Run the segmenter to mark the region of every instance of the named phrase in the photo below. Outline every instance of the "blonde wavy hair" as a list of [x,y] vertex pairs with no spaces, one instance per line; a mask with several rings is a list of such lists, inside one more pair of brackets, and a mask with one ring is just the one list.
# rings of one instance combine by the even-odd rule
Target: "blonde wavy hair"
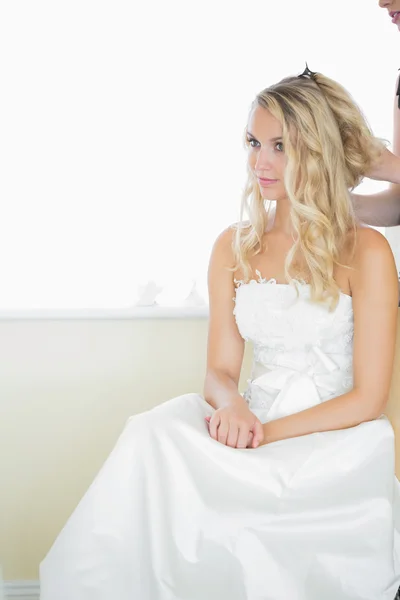
[[[257,105],[266,109],[281,123],[284,149],[287,160],[284,177],[284,185],[291,204],[291,219],[294,231],[294,244],[285,260],[285,275],[288,283],[295,283],[300,275],[309,281],[311,288],[311,299],[316,302],[328,302],[332,310],[337,305],[340,290],[333,277],[335,265],[349,267],[338,262],[341,251],[351,236],[354,250],[356,234],[356,220],[349,192],[357,186],[385,148],[384,142],[374,136],[362,112],[350,95],[340,84],[319,73],[315,73],[313,77],[299,76],[287,77],[260,92],[252,103],[250,113]],[[242,198],[240,217],[233,240],[233,249],[236,263],[232,270],[242,269],[245,281],[251,278],[252,271],[249,259],[263,250],[262,244],[263,236],[269,222],[269,212],[266,208],[256,178],[248,167],[248,176]],[[245,211],[250,219],[246,222],[242,221]],[[245,131],[245,145],[248,145]]]

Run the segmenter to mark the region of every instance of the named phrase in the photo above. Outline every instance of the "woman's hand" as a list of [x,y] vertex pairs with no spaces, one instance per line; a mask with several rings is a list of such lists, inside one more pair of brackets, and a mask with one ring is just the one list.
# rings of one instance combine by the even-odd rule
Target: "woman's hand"
[[217,409],[211,417],[206,417],[206,422],[208,423],[210,436],[217,441],[225,445],[235,448],[256,448],[264,441],[264,431],[261,423],[257,417],[252,413],[244,401],[239,401],[225,407]]

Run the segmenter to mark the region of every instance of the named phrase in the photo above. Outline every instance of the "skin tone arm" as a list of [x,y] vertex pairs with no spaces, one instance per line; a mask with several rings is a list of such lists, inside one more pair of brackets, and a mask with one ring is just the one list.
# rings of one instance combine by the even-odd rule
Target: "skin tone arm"
[[[373,179],[392,182],[387,189],[381,192],[369,195],[364,195],[351,193],[356,213],[360,221],[371,225],[385,227],[400,225],[400,111],[398,104],[397,96],[395,95],[393,111],[394,132],[393,147],[394,155],[387,150],[383,153],[381,163],[375,167],[373,171],[367,175]],[[396,82],[396,90],[397,92],[398,79]]]
[[358,249],[356,250],[355,271],[351,272],[351,283],[354,317],[354,337],[353,360],[354,388],[349,392],[298,413],[272,421],[263,425],[265,437],[262,444],[318,432],[350,428],[363,422],[376,419],[383,413],[389,393],[394,357],[398,296],[397,274],[393,256],[389,244],[381,234],[373,229],[365,228],[358,230]]
[[[233,273],[225,268],[233,266],[233,258],[231,246],[232,238],[232,230],[228,229],[219,236],[214,245],[210,260],[208,275],[209,301],[209,324],[206,373],[203,394],[205,399],[215,410],[209,422],[209,433],[215,440],[232,447],[245,448],[250,441],[252,447],[257,447],[264,437],[261,423],[250,410],[246,402],[238,391],[238,386],[244,351],[244,341],[240,334],[233,314],[235,290],[233,280]],[[254,435],[249,437],[250,430]]]

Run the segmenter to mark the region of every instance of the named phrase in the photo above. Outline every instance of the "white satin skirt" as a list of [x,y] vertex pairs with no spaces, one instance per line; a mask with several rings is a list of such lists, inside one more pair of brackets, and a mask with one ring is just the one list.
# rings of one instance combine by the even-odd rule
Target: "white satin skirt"
[[254,449],[234,449],[210,438],[205,420],[214,410],[199,394],[186,394],[130,419],[107,460],[40,566],[41,600],[393,600],[400,584],[399,499],[398,482],[394,475],[394,437],[392,427],[385,417],[344,430],[313,434],[277,442]]

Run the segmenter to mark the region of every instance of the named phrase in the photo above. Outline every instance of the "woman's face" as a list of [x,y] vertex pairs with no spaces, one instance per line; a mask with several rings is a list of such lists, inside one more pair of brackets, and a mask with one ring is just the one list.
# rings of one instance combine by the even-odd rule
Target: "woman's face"
[[266,109],[257,105],[250,113],[246,134],[248,150],[248,164],[251,171],[257,180],[262,197],[269,200],[277,201],[288,198],[286,192],[284,185],[284,173],[286,162],[282,139],[282,128],[280,122]]
[[400,28],[400,0],[379,0],[379,6],[384,9],[388,12],[388,16],[397,27]]

